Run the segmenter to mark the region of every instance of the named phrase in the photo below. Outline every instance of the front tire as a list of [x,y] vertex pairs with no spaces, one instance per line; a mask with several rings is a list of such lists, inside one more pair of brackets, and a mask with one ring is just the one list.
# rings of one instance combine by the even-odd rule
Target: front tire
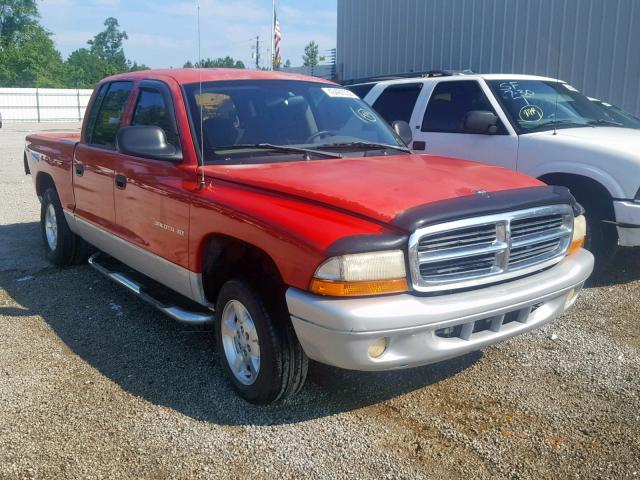
[[87,246],[85,242],[71,231],[65,219],[64,214],[57,192],[53,188],[49,188],[45,192],[42,198],[41,209],[41,233],[45,251],[45,255],[50,262],[58,266],[66,266],[78,264],[86,260],[87,252]]
[[611,216],[607,209],[607,205],[597,198],[592,198],[585,196],[576,197],[585,210],[585,215],[587,222],[587,232],[585,242],[585,248],[593,253],[596,260],[596,269],[601,272],[610,262],[617,250],[618,240],[617,230],[614,224],[607,222],[612,220]]
[[243,280],[231,280],[224,284],[220,291],[216,306],[216,333],[218,349],[222,357],[226,372],[235,390],[247,401],[258,404],[267,404],[287,398],[297,393],[302,387],[306,378],[308,367],[308,359],[297,339],[290,321],[279,309],[268,306],[260,294]]

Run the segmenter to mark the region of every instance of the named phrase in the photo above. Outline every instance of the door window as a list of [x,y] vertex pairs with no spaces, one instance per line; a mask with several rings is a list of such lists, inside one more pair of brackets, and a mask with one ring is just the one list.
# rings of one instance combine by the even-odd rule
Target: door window
[[127,100],[132,90],[132,82],[128,81],[125,82],[121,81],[111,83],[103,99],[96,117],[94,126],[89,143],[93,145],[102,146],[113,149],[115,146],[116,137]]
[[[470,111],[483,110],[496,113],[477,81],[468,80],[466,81],[444,81],[437,84],[430,98],[423,120],[421,130],[425,132],[468,133],[464,129],[464,118]],[[506,132],[502,123],[498,119],[498,134],[505,134]]]
[[365,83],[361,84],[346,86],[346,88],[354,93],[359,97],[363,99],[376,84],[377,83]]
[[100,106],[109,87],[109,83],[105,83],[101,85],[99,90],[91,107],[90,111],[88,115],[88,120],[86,132],[88,132],[86,141],[90,144],[92,141],[91,137],[93,132],[98,112],[100,110]]
[[373,107],[390,125],[395,121],[402,121],[409,122],[416,102],[419,94],[422,87],[422,83],[407,84],[393,85],[386,88],[374,103]]
[[175,122],[163,95],[158,90],[146,89],[141,89],[133,115],[132,125],[148,125],[157,126],[163,129],[168,143],[178,148],[179,142],[177,130]]

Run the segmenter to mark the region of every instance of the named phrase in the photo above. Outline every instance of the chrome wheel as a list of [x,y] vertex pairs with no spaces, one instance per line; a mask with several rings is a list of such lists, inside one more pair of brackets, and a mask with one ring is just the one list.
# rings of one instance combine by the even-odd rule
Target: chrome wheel
[[236,300],[229,300],[225,306],[221,318],[221,329],[222,343],[226,359],[231,370],[238,381],[245,385],[251,385],[256,381],[260,367],[260,352],[258,335],[253,321],[250,314],[244,305]]
[[50,203],[47,208],[45,216],[45,232],[48,245],[50,250],[53,251],[56,249],[58,236],[56,215],[54,206]]

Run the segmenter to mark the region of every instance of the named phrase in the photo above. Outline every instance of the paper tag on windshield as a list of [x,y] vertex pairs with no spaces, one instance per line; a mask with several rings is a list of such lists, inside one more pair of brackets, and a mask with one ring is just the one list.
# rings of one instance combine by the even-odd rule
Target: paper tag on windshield
[[564,87],[569,90],[575,92],[579,92],[577,91],[579,90],[574,87],[568,84],[564,84]]
[[354,93],[347,89],[339,88],[323,87],[322,89],[327,95],[331,97],[346,98],[359,98]]

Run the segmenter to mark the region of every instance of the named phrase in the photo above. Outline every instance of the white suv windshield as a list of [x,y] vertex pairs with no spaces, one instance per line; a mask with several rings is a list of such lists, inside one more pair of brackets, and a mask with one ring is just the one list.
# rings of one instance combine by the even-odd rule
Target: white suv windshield
[[521,134],[536,131],[551,130],[555,128],[564,128],[610,126],[628,128],[639,128],[639,123],[620,116],[603,106],[590,100],[573,87],[561,82],[534,80],[511,80],[506,79],[488,81],[489,86],[502,104],[517,132]]
[[[317,159],[340,155],[354,154],[358,150],[365,152],[375,145],[392,149],[406,149],[395,133],[375,111],[350,91],[334,85],[311,82],[282,80],[239,80],[187,85],[185,90],[197,142],[203,142],[204,160],[209,163],[244,163],[263,163],[298,160],[302,149],[327,152],[323,155],[307,155],[308,159]],[[202,116],[202,139],[200,129],[201,112]],[[288,151],[274,147],[290,147]]]

